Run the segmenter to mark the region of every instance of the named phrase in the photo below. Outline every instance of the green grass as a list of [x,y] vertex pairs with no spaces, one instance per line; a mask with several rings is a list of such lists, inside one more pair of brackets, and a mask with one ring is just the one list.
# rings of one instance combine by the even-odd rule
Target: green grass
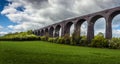
[[86,47],[74,46],[64,45],[51,43],[47,42],[39,41],[30,41],[20,42],[14,41],[16,42],[10,41],[1,41],[0,44],[0,64],[120,64],[120,50],[107,49],[93,48]]

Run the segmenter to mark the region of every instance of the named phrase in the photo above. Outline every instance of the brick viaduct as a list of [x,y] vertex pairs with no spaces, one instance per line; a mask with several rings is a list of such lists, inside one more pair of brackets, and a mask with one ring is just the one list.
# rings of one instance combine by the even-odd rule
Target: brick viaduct
[[64,20],[58,23],[53,24],[39,29],[33,31],[33,34],[40,36],[44,36],[47,32],[48,33],[50,37],[59,37],[59,32],[61,28],[61,36],[64,36],[66,34],[70,34],[70,28],[73,23],[74,25],[74,32],[79,35],[80,34],[80,30],[82,23],[87,22],[87,40],[90,41],[94,38],[94,25],[96,21],[100,18],[104,18],[105,20],[106,25],[105,32],[105,38],[107,39],[111,39],[112,37],[112,21],[115,16],[119,14],[120,14],[120,7],[115,7],[117,8],[113,8],[98,12],[82,16],[70,19]]

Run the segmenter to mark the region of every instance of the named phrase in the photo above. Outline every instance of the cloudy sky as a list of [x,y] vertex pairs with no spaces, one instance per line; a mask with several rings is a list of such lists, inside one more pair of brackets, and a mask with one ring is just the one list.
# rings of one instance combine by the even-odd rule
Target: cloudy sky
[[[59,22],[62,20],[70,18],[84,15],[100,11],[111,8],[115,7],[120,6],[120,0],[0,0],[0,35],[7,34],[7,33],[11,33],[29,30],[33,29],[32,30],[40,28],[54,23]],[[120,27],[119,23],[120,23],[119,19],[120,15],[119,15],[115,17],[113,21],[113,35],[116,36],[120,35]],[[97,34],[99,32],[105,32],[105,27],[104,22],[105,22],[104,18],[102,18],[97,21],[95,25],[95,33]],[[87,29],[85,23],[84,24],[82,29]]]

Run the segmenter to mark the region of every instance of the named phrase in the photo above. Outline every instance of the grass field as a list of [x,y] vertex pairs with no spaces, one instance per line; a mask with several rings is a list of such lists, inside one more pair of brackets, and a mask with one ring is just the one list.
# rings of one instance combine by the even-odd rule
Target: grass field
[[120,64],[120,50],[105,49],[93,48],[86,47],[74,46],[64,45],[51,43],[40,41],[31,41],[19,42],[15,41],[17,42],[8,41],[10,42],[6,41],[1,41],[0,44],[0,64]]

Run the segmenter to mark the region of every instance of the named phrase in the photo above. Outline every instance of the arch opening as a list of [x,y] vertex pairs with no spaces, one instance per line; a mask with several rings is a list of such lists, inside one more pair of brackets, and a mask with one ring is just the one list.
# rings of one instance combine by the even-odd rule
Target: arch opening
[[65,35],[68,34],[66,35],[72,36],[72,34],[74,31],[74,26],[73,22],[68,22],[65,27]]
[[44,36],[44,30],[42,28],[41,32],[41,36]]
[[49,32],[49,36],[52,37],[53,37],[54,31],[54,27],[50,27]]
[[120,10],[119,10],[112,12],[109,17],[109,21],[112,21],[116,16],[120,14]]
[[117,14],[112,13],[115,15],[113,16],[111,17],[113,17],[112,20],[112,37],[120,37],[120,11],[118,12],[119,11],[115,12]]
[[87,27],[88,25],[86,20],[85,22],[83,22],[81,26],[81,30],[80,35],[83,36],[87,36]]
[[45,29],[45,34],[43,35],[48,35],[49,33],[48,32],[48,28]]
[[38,35],[38,31],[36,29],[35,33],[36,37]]
[[61,37],[61,26],[59,25],[57,25],[55,29],[54,36],[55,37]]
[[74,32],[74,24],[72,24],[70,28],[70,35],[71,37]]
[[38,36],[40,36],[40,30],[38,30]]
[[98,16],[93,17],[91,21],[92,23],[93,33],[93,37],[97,35],[101,35],[100,36],[102,35],[104,38],[105,36],[106,25],[106,21],[104,17],[100,15],[96,15]]
[[95,33],[95,36],[99,34],[100,36],[100,34],[104,36],[105,38],[105,35],[106,23],[105,19],[102,17],[103,18],[98,18],[100,19],[96,20],[94,27],[95,32],[94,30]]
[[76,27],[77,35],[84,36],[88,35],[87,34],[87,21],[85,19],[81,19],[76,23]]

